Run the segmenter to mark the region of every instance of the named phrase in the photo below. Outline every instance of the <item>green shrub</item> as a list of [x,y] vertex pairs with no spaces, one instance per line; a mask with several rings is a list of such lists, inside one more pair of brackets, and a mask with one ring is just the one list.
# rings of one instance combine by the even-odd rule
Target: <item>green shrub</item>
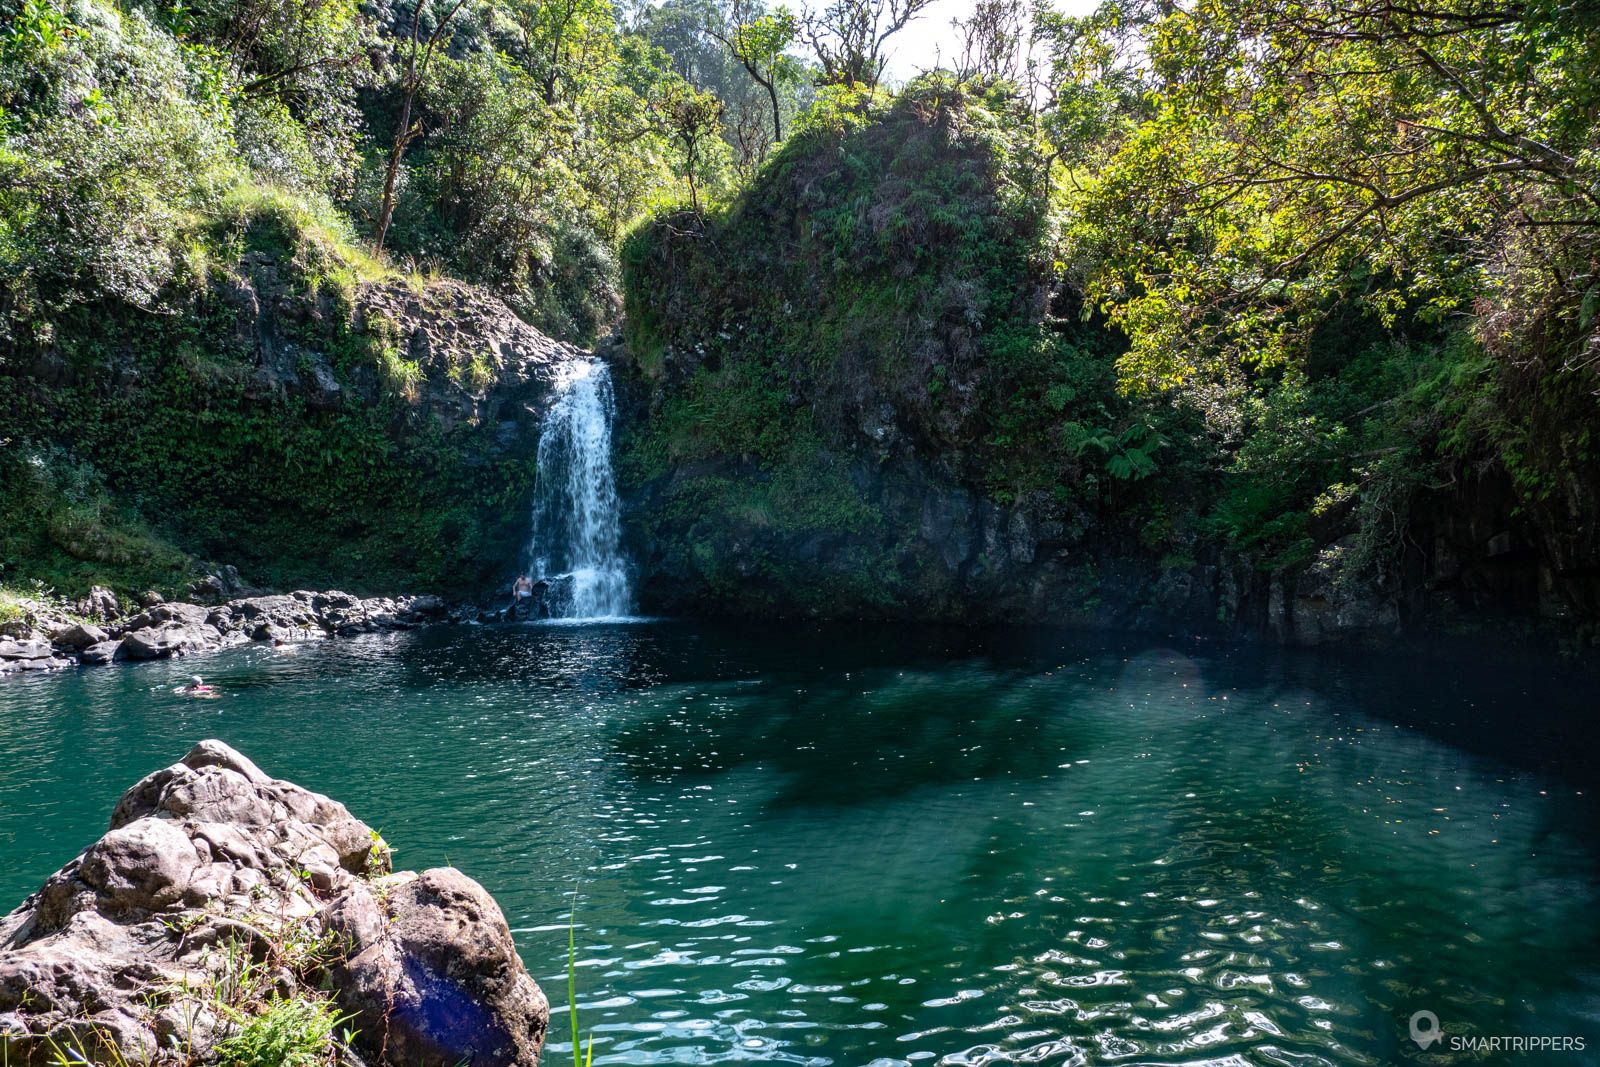
[[258,1013],[245,1016],[238,1030],[217,1043],[215,1051],[223,1067],[319,1067],[336,1063],[334,1033],[344,1020],[327,1001],[298,996],[284,998],[275,995]]
[[199,563],[112,495],[101,470],[59,446],[31,446],[15,443],[0,445],[0,582],[29,580],[44,588],[54,588],[76,595],[94,584],[106,584],[124,594],[156,589],[169,594],[178,592],[200,573]]
[[0,308],[0,340],[49,340],[65,310],[107,298],[137,308],[155,308],[180,269],[182,248],[197,213],[208,209],[241,174],[231,151],[226,100],[192,89],[194,81],[213,72],[208,60],[181,46],[137,9],[123,11],[94,1],[73,5],[70,18],[51,4],[30,3],[28,24],[16,26],[0,46],[0,112],[9,120],[0,127]]

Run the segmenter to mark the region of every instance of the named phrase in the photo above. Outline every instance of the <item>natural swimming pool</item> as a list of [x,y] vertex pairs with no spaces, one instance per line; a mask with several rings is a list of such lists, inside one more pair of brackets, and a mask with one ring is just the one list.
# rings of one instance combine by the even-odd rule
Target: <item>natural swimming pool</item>
[[[11,907],[101,832],[120,792],[203,737],[221,737],[277,775],[337,797],[394,843],[397,867],[456,864],[494,892],[554,1006],[548,1058],[563,1060],[567,905],[576,889],[581,1024],[596,1034],[596,1062],[1385,1064],[1417,1059],[1406,1025],[1414,1010],[1434,1011],[1447,1034],[1574,1034],[1600,1038],[1600,811],[1594,800],[1592,676],[1557,663],[1469,661],[1408,653],[1332,656],[1085,638],[1044,631],[663,623],[458,629],[307,645],[286,656],[258,647],[197,659],[6,681],[0,688],[0,898]],[[226,692],[216,701],[180,700],[170,687],[197,669]]]

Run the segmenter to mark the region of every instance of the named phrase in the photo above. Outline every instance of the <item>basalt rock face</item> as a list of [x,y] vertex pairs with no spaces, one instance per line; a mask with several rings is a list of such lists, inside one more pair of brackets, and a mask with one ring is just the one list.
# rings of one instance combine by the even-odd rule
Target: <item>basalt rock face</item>
[[134,785],[116,806],[107,832],[0,923],[0,1041],[11,1064],[45,1064],[80,1053],[88,1061],[176,1065],[207,1061],[262,1013],[290,998],[351,1016],[359,1030],[352,1049],[331,1038],[325,1053],[343,1062],[447,1067],[466,1062],[534,1067],[548,1022],[548,1002],[515,953],[504,918],[484,889],[456,870],[390,874],[388,847],[335,800],[268,776],[242,755],[218,741],[204,741],[183,759]]
[[[1174,551],[1153,552],[1141,545],[1139,528],[1105,508],[1074,510],[1032,500],[1003,501],[905,441],[888,455],[860,444],[819,450],[812,462],[838,474],[834,499],[798,510],[782,499],[797,488],[745,456],[704,459],[629,485],[624,514],[642,611],[664,614],[720,614],[1028,624],[1242,637],[1298,646],[1381,642],[1407,631],[1473,632],[1488,627],[1531,635],[1541,627],[1563,639],[1584,633],[1584,596],[1594,601],[1598,567],[1561,567],[1543,528],[1521,511],[1505,477],[1493,472],[1417,497],[1394,574],[1387,581],[1352,574],[1345,562],[1358,550],[1353,538],[1335,529],[1307,563],[1286,566],[1191,535]],[[624,440],[649,424],[648,387],[635,383]]]
[[507,452],[536,446],[539,417],[562,364],[582,356],[578,349],[549,338],[517,317],[502,301],[483,290],[460,282],[440,280],[419,289],[399,281],[366,283],[355,290],[352,308],[340,309],[321,298],[309,302],[273,258],[257,254],[245,256],[225,293],[237,317],[236,329],[254,364],[249,389],[255,397],[299,398],[314,409],[337,411],[352,405],[377,405],[394,384],[385,382],[380,364],[358,363],[343,366],[329,345],[316,343],[320,333],[302,327],[345,316],[354,335],[373,338],[419,368],[420,374],[405,399],[414,418],[431,419],[446,432],[459,425],[493,424],[499,428],[498,447]]
[[[502,580],[524,546],[541,422],[563,366],[585,354],[530,327],[489,291],[457,282],[392,279],[332,284],[306,265],[318,255],[249,250],[200,291],[173,296],[172,314],[148,320],[114,309],[44,348],[0,354],[0,480],[28,488],[12,511],[0,499],[11,580],[38,577],[64,594],[96,582],[118,588],[182,589],[187,600],[213,604],[248,595],[262,589],[339,586],[369,593],[418,585],[456,595],[476,594]],[[83,485],[91,487],[102,522],[81,520]],[[206,560],[228,560],[238,571],[208,573]]]
[[1180,633],[1240,633],[1292,644],[1383,638],[1397,632],[1401,620],[1395,597],[1388,590],[1340,586],[1321,569],[1287,577],[1262,570],[1250,556],[1194,545],[1194,557],[1173,564],[1139,550],[1134,535],[1087,514],[1075,516],[1014,502],[1002,503],[914,455],[890,460],[828,456],[824,461],[840,464],[871,520],[824,529],[788,528],[763,506],[695,512],[676,504],[708,480],[725,485],[770,485],[771,475],[738,458],[691,466],[640,487],[629,498],[626,514],[644,611],[668,614],[723,614],[1051,625]]

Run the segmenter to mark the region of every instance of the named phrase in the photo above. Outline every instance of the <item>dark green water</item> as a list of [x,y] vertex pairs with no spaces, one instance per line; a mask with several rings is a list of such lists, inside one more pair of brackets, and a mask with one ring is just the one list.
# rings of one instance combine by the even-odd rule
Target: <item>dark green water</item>
[[[579,886],[580,1008],[604,1064],[749,1062],[830,1064],[974,1063],[1275,1065],[1522,1062],[1516,1055],[1421,1054],[1406,1034],[1412,1011],[1434,1010],[1447,1033],[1586,1035],[1589,1052],[1544,1057],[1551,1063],[1595,1063],[1600,1040],[1600,812],[1594,800],[1594,678],[1560,667],[1402,654],[1341,659],[1089,643],[1052,634],[651,624],[466,630],[326,643],[283,656],[256,647],[205,659],[0,682],[0,898],[15,903],[102,831],[114,801],[129,784],[208,735],[228,740],[271,772],[333,795],[386,834],[406,867],[454,863],[482,881],[502,903],[526,960],[556,1004],[549,1063],[563,1061],[567,895]],[[227,690],[216,702],[176,699],[169,688],[197,668]]]

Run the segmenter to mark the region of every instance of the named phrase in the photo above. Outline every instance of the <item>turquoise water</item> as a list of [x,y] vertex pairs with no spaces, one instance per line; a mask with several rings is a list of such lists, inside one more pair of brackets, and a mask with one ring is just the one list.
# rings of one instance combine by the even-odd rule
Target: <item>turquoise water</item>
[[[577,890],[580,1007],[601,1063],[967,1064],[972,1063],[1277,1065],[1524,1062],[1515,1055],[1422,1054],[1406,1035],[1412,1011],[1435,1011],[1446,1034],[1587,1034],[1589,1052],[1545,1056],[1549,1063],[1594,1063],[1600,1043],[1600,817],[1594,798],[1594,678],[1564,666],[1402,653],[1341,658],[1087,641],[1054,633],[658,624],[462,629],[324,643],[284,655],[253,647],[203,659],[0,682],[0,897],[12,904],[99,834],[119,793],[205,736],[226,739],[273,773],[336,796],[394,843],[401,866],[459,865],[495,893],[556,1010],[548,1063],[564,1058],[568,895]],[[180,700],[169,688],[197,669],[227,692],[217,701]]]

